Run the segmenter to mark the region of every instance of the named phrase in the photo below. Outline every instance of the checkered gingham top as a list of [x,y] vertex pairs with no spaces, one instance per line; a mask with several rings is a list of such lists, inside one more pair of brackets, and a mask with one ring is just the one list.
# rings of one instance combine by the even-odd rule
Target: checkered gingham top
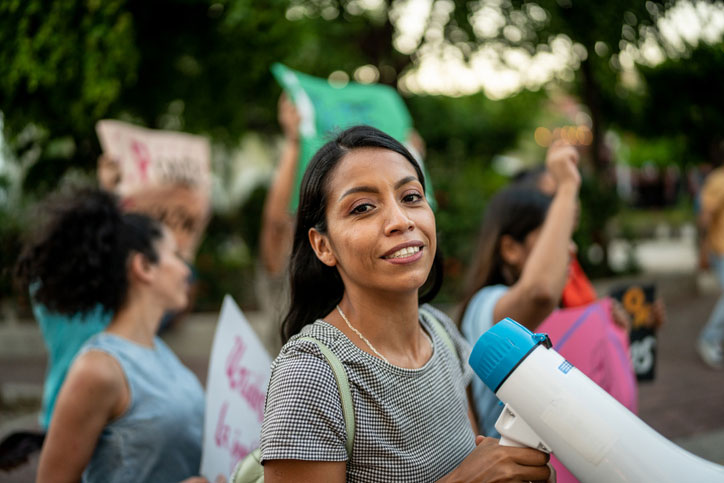
[[347,481],[386,482],[433,482],[453,470],[475,447],[475,438],[468,415],[466,388],[474,374],[467,363],[470,348],[450,319],[438,310],[426,305],[427,311],[434,314],[451,337],[458,353],[454,354],[422,316],[421,323],[433,341],[434,351],[430,360],[420,369],[406,369],[392,365],[360,349],[335,327],[321,320],[304,327],[300,334],[289,340],[273,363],[261,436],[262,461],[273,459],[289,459],[319,461],[347,461],[346,433],[338,387],[331,369],[318,347],[313,342],[296,340],[301,336],[311,336],[323,342],[337,355],[347,371],[353,401],[356,429],[351,459],[347,462]]

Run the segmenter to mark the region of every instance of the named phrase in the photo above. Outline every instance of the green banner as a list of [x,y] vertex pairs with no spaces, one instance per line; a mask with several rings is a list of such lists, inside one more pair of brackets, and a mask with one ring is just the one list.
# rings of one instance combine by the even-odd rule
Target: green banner
[[[402,99],[394,88],[378,84],[361,84],[350,82],[340,86],[336,86],[325,79],[315,77],[293,70],[280,63],[275,63],[271,70],[276,79],[289,95],[300,115],[300,156],[296,180],[290,204],[290,211],[295,212],[298,204],[300,182],[309,162],[318,149],[331,139],[335,134],[350,126],[361,124],[366,124],[380,129],[404,144],[412,128],[411,117]],[[418,159],[425,174],[427,197],[431,205],[435,209],[430,178],[421,159]]]

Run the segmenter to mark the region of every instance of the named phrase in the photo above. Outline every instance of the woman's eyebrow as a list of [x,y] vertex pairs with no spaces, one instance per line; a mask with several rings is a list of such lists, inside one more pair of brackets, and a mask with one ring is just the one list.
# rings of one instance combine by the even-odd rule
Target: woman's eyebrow
[[398,189],[404,185],[410,182],[414,181],[418,181],[418,178],[415,176],[408,176],[398,181],[395,185],[395,189]]
[[[375,187],[363,185],[361,186],[353,187],[346,191],[340,196],[339,200],[341,200],[348,195],[361,192],[378,194],[379,190]],[[419,180],[416,176],[408,176],[401,179],[394,185],[394,189],[398,189],[404,185],[410,182]]]
[[345,197],[351,194],[362,192],[369,193],[379,193],[379,190],[377,188],[369,186],[358,186],[350,189],[345,192],[340,196],[339,200],[341,200]]

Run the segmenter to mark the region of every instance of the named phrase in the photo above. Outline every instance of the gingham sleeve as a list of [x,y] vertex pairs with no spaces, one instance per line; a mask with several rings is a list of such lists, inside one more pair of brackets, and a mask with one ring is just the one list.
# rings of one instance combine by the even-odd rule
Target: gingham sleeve
[[313,461],[347,461],[345,445],[346,433],[338,387],[332,371],[318,347],[311,341],[297,341],[287,345],[273,365],[261,435],[262,462],[273,459],[289,459]]

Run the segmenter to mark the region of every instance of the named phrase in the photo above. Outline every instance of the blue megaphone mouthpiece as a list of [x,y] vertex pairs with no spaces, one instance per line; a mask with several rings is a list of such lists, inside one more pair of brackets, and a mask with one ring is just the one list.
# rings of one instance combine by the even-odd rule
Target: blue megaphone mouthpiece
[[546,334],[535,334],[514,320],[507,318],[496,324],[479,338],[474,347],[469,359],[469,364],[480,378],[493,392],[497,392],[499,388],[525,357],[529,354],[539,345],[543,345],[547,348],[551,347],[550,340]]

